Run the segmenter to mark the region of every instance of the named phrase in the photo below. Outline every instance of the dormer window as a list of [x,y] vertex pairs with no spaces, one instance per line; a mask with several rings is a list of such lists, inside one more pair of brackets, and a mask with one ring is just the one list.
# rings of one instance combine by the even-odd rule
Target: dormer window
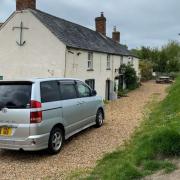
[[88,52],[88,70],[93,70],[93,52]]
[[111,57],[108,53],[107,58],[107,70],[110,70],[111,68],[111,64],[110,57]]

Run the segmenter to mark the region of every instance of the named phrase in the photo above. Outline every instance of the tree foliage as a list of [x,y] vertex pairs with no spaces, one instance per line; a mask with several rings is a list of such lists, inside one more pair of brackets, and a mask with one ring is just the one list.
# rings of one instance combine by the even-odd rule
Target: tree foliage
[[130,90],[132,90],[138,87],[138,80],[135,69],[134,69],[132,65],[130,64],[126,65],[124,64],[119,67],[124,69],[124,79],[126,84],[126,88]]
[[153,65],[153,71],[155,72],[166,73],[175,72],[179,72],[180,70],[180,45],[178,42],[174,41],[170,41],[169,43],[164,46],[163,45],[160,49],[156,48],[144,47],[144,46],[139,49],[134,49],[133,52],[136,56],[137,55],[140,59],[145,60],[146,64],[147,62],[151,62]]
[[141,74],[141,79],[142,81],[146,81],[152,79],[152,76],[153,66],[152,62],[145,60],[142,61],[141,59],[139,66],[140,66]]

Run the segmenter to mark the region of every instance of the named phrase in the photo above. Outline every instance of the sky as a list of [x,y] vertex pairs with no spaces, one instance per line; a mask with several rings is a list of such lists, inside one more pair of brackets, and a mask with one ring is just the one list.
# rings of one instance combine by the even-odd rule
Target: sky
[[[104,14],[107,19],[107,34],[110,38],[112,35],[113,27],[116,26],[117,30],[121,32],[121,43],[128,45],[129,49],[136,48],[143,46],[156,47],[160,47],[168,42],[168,41],[173,40],[180,41],[180,36],[177,34],[180,33],[180,0],[37,0],[37,9],[44,11],[51,14],[65,19],[95,30],[95,17],[100,16],[100,12],[104,12]],[[15,9],[15,0],[0,0],[0,22],[4,22],[10,15]]]

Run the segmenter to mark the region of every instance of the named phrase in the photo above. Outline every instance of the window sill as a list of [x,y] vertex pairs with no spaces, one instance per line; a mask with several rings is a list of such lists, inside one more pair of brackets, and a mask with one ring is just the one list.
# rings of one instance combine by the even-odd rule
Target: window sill
[[112,70],[109,68],[105,69],[108,70]]
[[87,71],[94,71],[94,69],[87,69]]

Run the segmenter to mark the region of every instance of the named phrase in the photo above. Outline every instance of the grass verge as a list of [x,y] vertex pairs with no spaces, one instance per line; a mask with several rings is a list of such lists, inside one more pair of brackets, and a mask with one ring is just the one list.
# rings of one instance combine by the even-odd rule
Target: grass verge
[[142,124],[140,128],[136,131],[130,142],[126,143],[125,147],[122,147],[118,150],[112,153],[108,154],[101,160],[100,160],[87,179],[92,180],[90,179],[117,180],[115,179],[122,180],[139,179],[143,177],[151,174],[159,170],[165,170],[166,173],[173,171],[177,167],[168,160],[168,159],[180,156],[180,102],[180,77],[178,77],[175,84],[169,89],[169,93],[165,100],[158,104],[154,104],[153,109],[149,116],[145,118],[145,120]]

